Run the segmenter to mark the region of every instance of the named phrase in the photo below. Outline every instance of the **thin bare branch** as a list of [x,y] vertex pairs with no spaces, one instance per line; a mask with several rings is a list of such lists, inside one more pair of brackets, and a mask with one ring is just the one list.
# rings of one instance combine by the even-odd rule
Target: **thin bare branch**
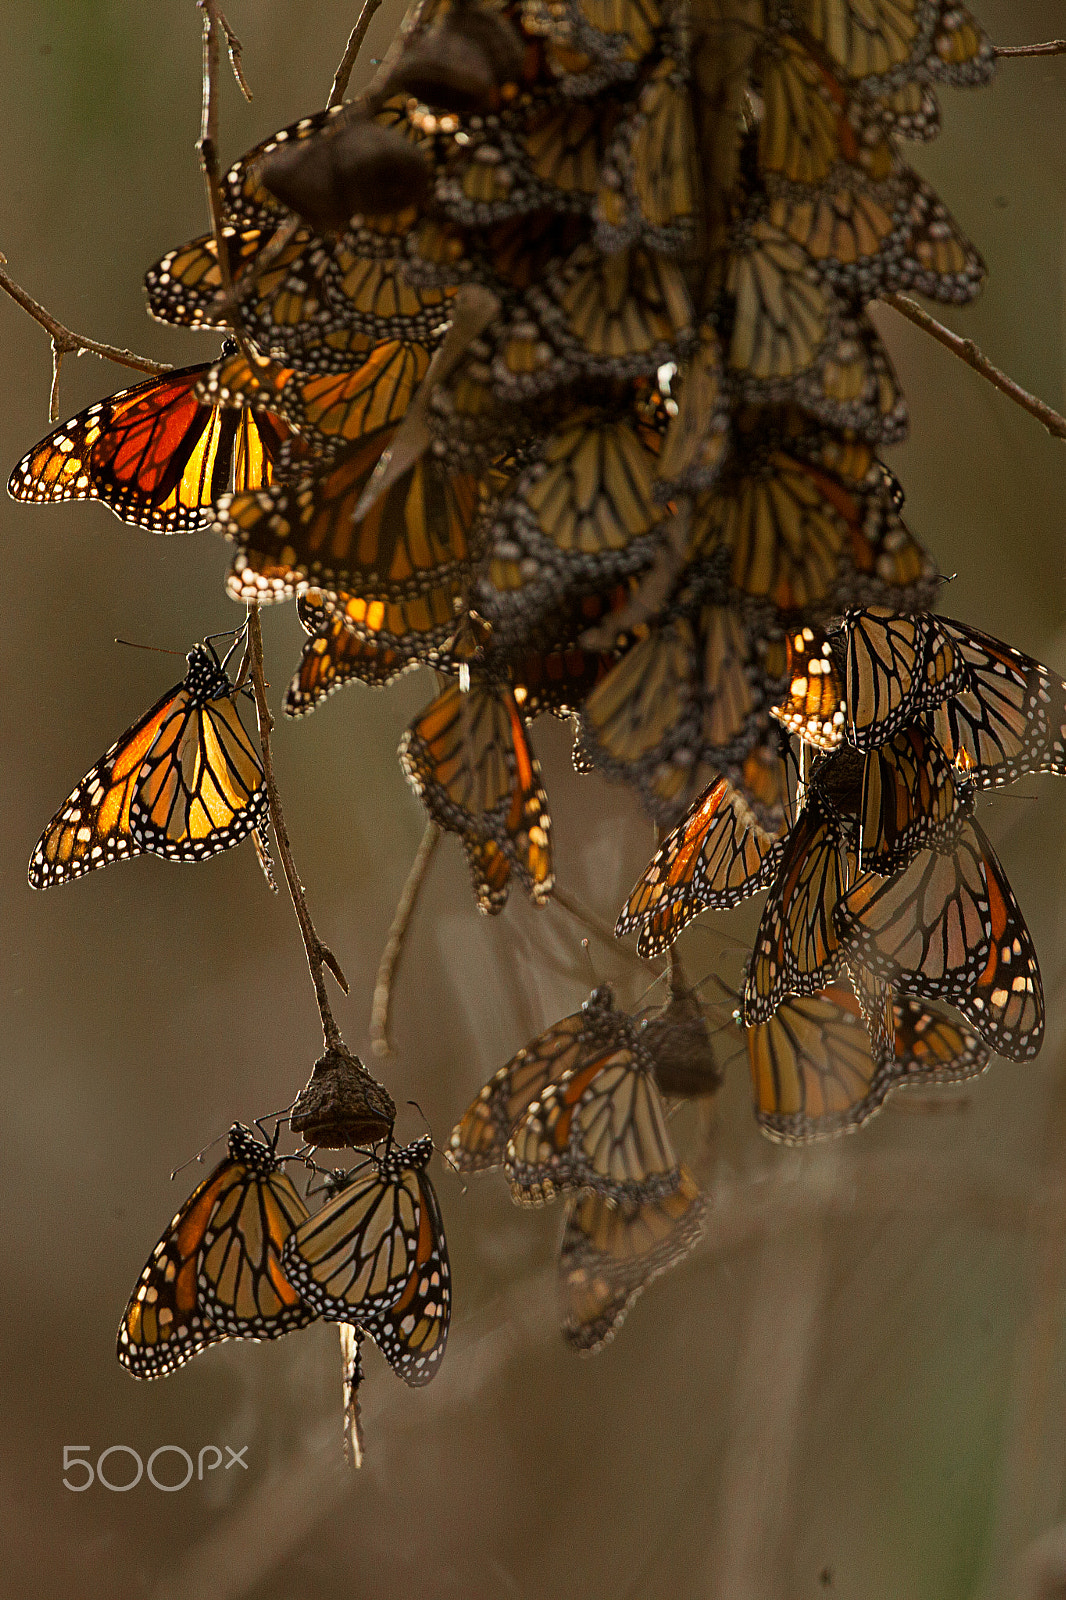
[[899,294],[888,294],[883,297],[886,304],[936,339],[966,364],[1040,422],[1053,437],[1066,440],[1066,419],[1047,404],[1025,390],[993,364],[972,340],[957,335],[930,315],[914,301]]
[[158,375],[170,370],[169,364],[155,362],[129,351],[78,335],[63,325],[16,283],[3,269],[7,258],[0,254],[0,288],[48,332],[60,354],[87,352],[122,366],[150,375]]
[[1061,39],[1026,45],[1012,46],[994,46],[996,57],[1027,57],[1050,56],[1066,54],[1066,39]]
[[344,993],[348,993],[348,983],[335,957],[319,938],[313,924],[302,885],[296,871],[274,771],[271,738],[274,723],[267,699],[261,626],[258,606],[251,605],[248,616],[248,652],[250,672],[256,704],[263,757],[264,775],[271,820],[280,861],[303,938],[308,965],[316,995],[326,1047],[330,1049],[342,1042],[340,1031],[332,1014],[325,985],[323,969],[328,967]]
[[350,35],[343,55],[336,71],[326,107],[332,109],[343,101],[354,65],[372,19],[383,0],[365,0],[355,25]]
[[369,1030],[372,1050],[380,1057],[393,1053],[388,1035],[393,988],[411,918],[442,832],[437,824],[430,820],[427,825],[399,899],[380,959],[372,1000]]
[[251,363],[252,357],[243,332],[239,304],[234,296],[230,260],[224,236],[225,217],[222,198],[218,151],[218,104],[219,32],[229,35],[216,0],[196,0],[202,15],[203,59],[201,128],[197,151],[206,187],[221,284],[220,298],[225,308],[224,314],[245,358]]

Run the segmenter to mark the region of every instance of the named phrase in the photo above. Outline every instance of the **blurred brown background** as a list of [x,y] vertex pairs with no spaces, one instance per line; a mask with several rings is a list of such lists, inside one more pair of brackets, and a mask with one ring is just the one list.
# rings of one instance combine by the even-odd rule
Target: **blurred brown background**
[[[369,1460],[353,1481],[340,1461],[339,1362],[334,1331],[318,1327],[270,1346],[223,1345],[159,1384],[134,1384],[113,1359],[116,1320],[149,1248],[198,1173],[167,1174],[231,1122],[287,1104],[319,1051],[317,1018],[291,908],[266,893],[250,846],[191,872],[145,858],[43,896],[27,889],[24,866],[40,829],[73,784],[121,729],[179,675],[179,664],[112,644],[116,634],[179,650],[238,619],[220,586],[227,553],[211,535],[154,539],[93,506],[19,508],[0,501],[6,600],[0,825],[4,1093],[0,1464],[4,1594],[287,1600],[338,1598],[684,1600],[1018,1600],[1022,1552],[1065,1515],[1066,1119],[1062,785],[1033,779],[981,807],[1039,946],[1049,1007],[1047,1041],[1036,1065],[997,1064],[963,1095],[890,1107],[857,1138],[796,1155],[767,1144],[751,1120],[745,1067],[735,1061],[711,1117],[686,1116],[683,1142],[715,1196],[708,1236],[692,1258],[648,1293],[605,1355],[574,1359],[557,1335],[553,1267],[561,1208],[521,1214],[491,1178],[464,1189],[437,1164],[456,1289],[451,1351],[431,1389],[407,1392],[371,1352],[363,1400]],[[73,329],[173,362],[205,358],[217,344],[148,323],[139,280],[148,263],[207,224],[194,147],[199,117],[199,18],[193,3],[6,5],[0,87],[7,137],[0,197],[0,244],[14,277]],[[887,309],[877,315],[911,400],[912,441],[891,458],[907,490],[909,521],[956,580],[943,607],[1066,670],[1063,573],[1066,451],[1036,424]],[[945,95],[941,140],[912,154],[987,256],[991,280],[978,306],[946,318],[1051,405],[1065,405],[1066,58],[1005,62],[993,91]],[[407,950],[397,998],[396,1057],[382,1071],[398,1103],[416,1097],[440,1141],[483,1079],[534,1031],[581,1002],[590,984],[577,924],[555,907],[536,914],[516,895],[500,920],[478,918],[456,841],[443,844]],[[317,922],[352,982],[337,1011],[351,1046],[363,1050],[375,962],[423,822],[393,755],[403,724],[435,691],[425,674],[382,692],[352,688],[303,723],[278,726],[277,761],[295,852]],[[224,90],[223,157],[322,104],[354,15],[346,5],[231,1],[255,103]],[[535,735],[553,802],[560,883],[604,919],[612,918],[650,848],[652,831],[623,792],[569,772],[566,730],[542,721]],[[166,1445],[247,1445],[248,1471],[218,1472],[178,1494],[63,1489],[63,1446]],[[43,331],[0,300],[2,475],[47,426],[50,351]],[[1062,0],[984,0],[978,10],[998,43],[1061,35]],[[740,913],[686,937],[690,972],[737,978]],[[63,370],[63,416],[126,383],[126,374],[88,357]],[[276,703],[299,653],[292,609],[263,618]],[[642,977],[623,956],[593,939],[595,969],[636,1004]],[[382,54],[399,12],[387,3],[370,30],[366,56]],[[406,1107],[398,1131],[413,1138],[424,1124]]]

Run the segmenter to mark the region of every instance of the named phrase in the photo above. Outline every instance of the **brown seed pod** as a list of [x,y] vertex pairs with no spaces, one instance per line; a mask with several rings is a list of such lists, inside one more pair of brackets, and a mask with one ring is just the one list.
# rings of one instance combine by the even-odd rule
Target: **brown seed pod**
[[639,1037],[651,1056],[657,1081],[664,1094],[691,1097],[712,1095],[722,1082],[722,1070],[715,1056],[705,1018],[695,994],[691,990],[675,993],[661,1012],[647,1021]]
[[402,91],[431,107],[466,116],[498,108],[505,85],[521,80],[524,54],[522,42],[512,25],[503,17],[473,4],[456,7],[437,28],[432,28],[406,48],[389,79],[387,93]]
[[395,1104],[385,1088],[372,1077],[360,1060],[341,1045],[336,1045],[316,1062],[310,1080],[296,1099],[289,1124],[309,1145],[332,1149],[374,1144],[390,1136],[396,1113]]
[[366,119],[352,119],[339,126],[332,125],[308,139],[278,145],[259,163],[258,182],[318,232],[342,233],[354,215],[382,215],[418,205],[427,191],[430,173],[426,160],[401,133]]

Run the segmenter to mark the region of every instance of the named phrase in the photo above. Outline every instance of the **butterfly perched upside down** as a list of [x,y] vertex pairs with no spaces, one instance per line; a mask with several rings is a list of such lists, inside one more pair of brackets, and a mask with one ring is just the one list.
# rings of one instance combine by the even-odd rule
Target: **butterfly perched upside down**
[[314,1316],[282,1269],[280,1257],[286,1236],[307,1217],[307,1210],[272,1148],[239,1122],[230,1129],[228,1155],[196,1189],[175,1216],[150,1256],[124,1313],[118,1336],[118,1360],[137,1378],[153,1378],[169,1374],[211,1344],[227,1338],[272,1339],[308,1324]]
[[260,757],[240,718],[235,691],[211,643],[190,650],[187,675],[126,731],[75,789],[42,834],[29,865],[29,884],[40,889],[76,878],[113,861],[148,852],[174,861],[197,862],[235,845],[260,825],[268,810]]
[[462,837],[471,867],[480,910],[497,912],[506,901],[510,870],[515,870],[537,905],[549,898],[554,883],[550,838],[550,815],[538,765],[529,745],[525,722],[510,689],[487,678],[473,677],[469,690],[452,684],[414,721],[401,742],[400,757],[406,776],[435,822]]
[[430,1382],[444,1355],[450,1319],[450,1270],[439,1203],[426,1169],[433,1149],[432,1140],[424,1137],[346,1175],[338,1193],[321,1210],[297,1226],[282,1251],[283,1269],[318,1316],[354,1326],[374,1339],[396,1373],[413,1387]]

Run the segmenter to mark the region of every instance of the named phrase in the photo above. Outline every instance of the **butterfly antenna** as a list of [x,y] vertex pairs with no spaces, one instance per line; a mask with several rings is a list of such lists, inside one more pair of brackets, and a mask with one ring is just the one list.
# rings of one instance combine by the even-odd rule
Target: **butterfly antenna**
[[421,1117],[426,1126],[426,1130],[433,1144],[435,1150],[438,1148],[433,1138],[432,1128],[427,1117],[419,1103],[413,1099],[409,1099],[406,1103],[415,1109]]
[[206,1145],[171,1172],[170,1178],[171,1182],[192,1163],[202,1163],[203,1159],[207,1152],[223,1139],[228,1137],[229,1129],[223,1134],[219,1134]]
[[115,644],[146,651],[180,657],[183,652],[135,641],[131,641],[117,636],[112,640]]
[[581,939],[581,944],[589,969],[592,980],[592,988],[599,987],[600,979],[591,955],[590,944],[588,937]]

